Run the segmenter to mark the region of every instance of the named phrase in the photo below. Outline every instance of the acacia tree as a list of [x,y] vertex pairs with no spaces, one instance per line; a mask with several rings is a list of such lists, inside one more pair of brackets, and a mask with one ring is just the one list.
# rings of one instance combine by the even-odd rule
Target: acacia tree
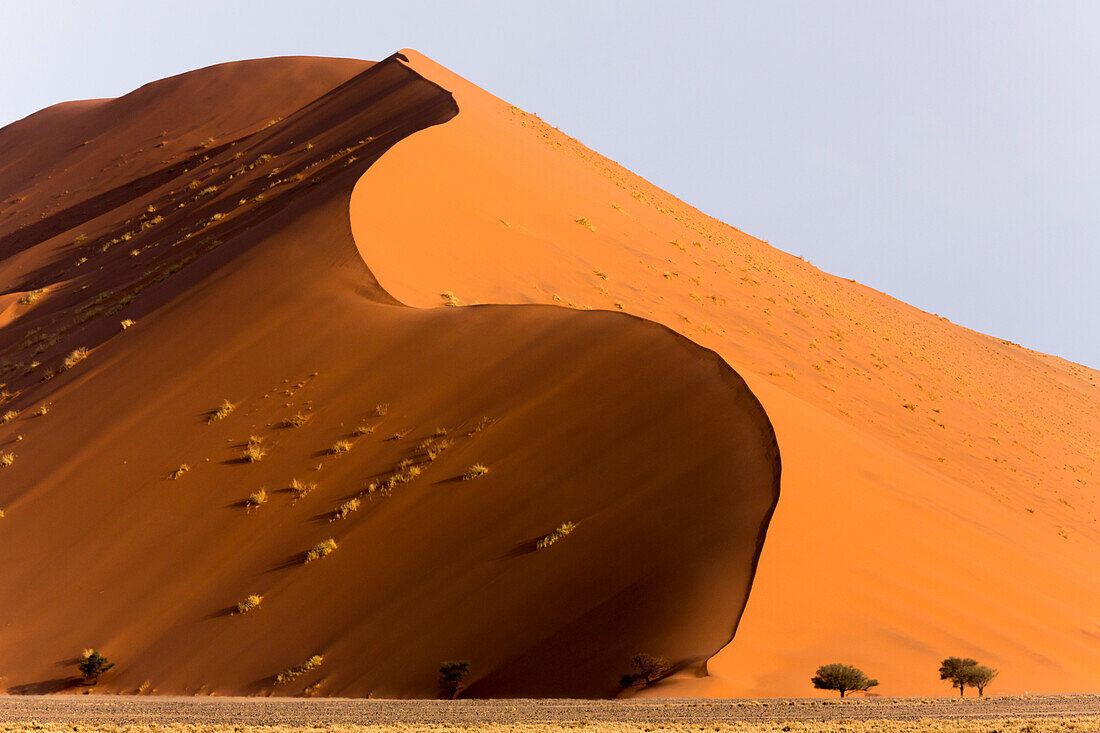
[[977,688],[979,697],[984,696],[984,688],[1000,673],[996,669],[983,665],[975,665],[969,669],[967,676],[966,683],[970,686]]
[[848,691],[866,691],[879,684],[877,680],[871,679],[863,672],[854,666],[836,663],[820,666],[811,681],[815,688],[819,689],[839,691],[842,699]]
[[459,661],[446,661],[440,664],[438,682],[443,689],[447,691],[449,698],[452,699],[456,696],[458,689],[462,682],[469,672],[470,662],[465,660]]
[[960,696],[964,696],[964,687],[970,683],[970,676],[974,668],[978,667],[978,661],[968,658],[950,657],[942,661],[939,671],[941,680],[950,680],[953,687],[957,687],[960,691]]
[[78,668],[82,675],[85,683],[93,685],[97,683],[99,678],[102,674],[115,666],[106,657],[96,650],[90,649],[85,649],[82,655],[81,660],[78,664]]
[[645,687],[667,676],[672,670],[672,664],[666,659],[659,656],[647,654],[636,654],[631,659],[631,665],[634,670],[634,674],[622,675],[620,679],[620,685],[625,688],[640,683]]

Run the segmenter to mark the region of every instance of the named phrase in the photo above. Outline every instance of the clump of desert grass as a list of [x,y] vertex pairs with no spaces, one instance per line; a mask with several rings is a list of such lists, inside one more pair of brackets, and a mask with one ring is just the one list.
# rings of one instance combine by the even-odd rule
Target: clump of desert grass
[[474,464],[467,469],[462,476],[463,480],[472,480],[485,475],[490,471],[487,467],[481,464]]
[[241,455],[241,461],[249,463],[256,463],[263,459],[266,454],[266,450],[262,446],[262,437],[258,436],[251,436],[245,449]]
[[89,352],[86,347],[79,347],[69,353],[65,358],[62,364],[63,369],[67,370],[72,368],[87,358]]
[[281,685],[286,684],[307,673],[321,666],[324,660],[322,655],[318,654],[313,656],[304,662],[281,672],[276,676],[275,681],[277,685]]
[[19,411],[13,410],[7,410],[0,418],[0,424],[6,424],[11,422],[15,420],[18,416],[20,414]]
[[290,490],[293,492],[295,500],[303,498],[317,488],[317,484],[315,482],[305,483],[297,479],[292,479],[289,486]]
[[244,614],[257,608],[260,607],[264,596],[256,594],[251,594],[237,604],[235,613],[240,614]]
[[597,228],[587,217],[581,216],[575,219],[574,221],[582,226],[583,226],[594,232]]
[[268,495],[265,489],[260,489],[250,494],[246,501],[246,505],[250,508],[255,508],[265,504],[268,500]]
[[52,404],[48,403],[44,403],[36,412],[35,410],[34,416],[38,417],[47,415]]
[[120,322],[121,329],[126,330],[133,326],[136,322],[131,319],[125,319]]
[[368,425],[360,425],[355,428],[354,433],[357,436],[364,436],[373,433],[374,429],[374,426]]
[[305,555],[304,563],[309,563],[327,556],[336,550],[338,546],[336,541],[332,538],[330,538],[317,543]]
[[354,497],[347,500],[336,509],[329,522],[336,521],[344,519],[361,507],[361,501],[358,497]]
[[234,411],[235,405],[227,399],[224,399],[222,403],[209,414],[208,423],[212,423],[221,420],[225,418]]
[[14,463],[16,456],[13,452],[4,452],[0,454],[0,468],[4,468],[8,467]]
[[310,415],[298,412],[293,415],[284,419],[281,423],[282,427],[287,428],[293,428],[302,426],[310,419]]
[[332,455],[341,455],[349,452],[354,444],[348,440],[339,440],[334,444],[330,450]]
[[375,406],[375,415],[380,417],[384,416],[388,413],[389,405],[388,403],[381,403]]
[[19,301],[20,304],[25,305],[33,304],[42,298],[45,293],[45,289],[37,289],[30,292],[23,296]]
[[461,305],[459,300],[452,291],[445,291],[440,294],[441,299],[443,300],[445,306],[453,307]]
[[551,532],[538,540],[535,546],[540,550],[548,548],[564,537],[573,532],[576,526],[573,522],[566,521],[561,524]]
[[174,480],[181,478],[182,476],[190,470],[190,466],[187,463],[182,464],[176,469],[170,473],[170,478]]

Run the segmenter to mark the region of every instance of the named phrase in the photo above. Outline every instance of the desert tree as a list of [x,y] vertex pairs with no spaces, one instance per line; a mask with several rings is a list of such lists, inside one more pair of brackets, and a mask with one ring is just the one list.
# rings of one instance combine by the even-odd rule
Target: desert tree
[[115,666],[103,655],[99,651],[92,649],[85,649],[77,666],[83,677],[83,681],[87,684],[95,685],[101,675]]
[[877,680],[869,678],[864,672],[854,666],[837,663],[820,666],[811,680],[814,687],[818,689],[839,691],[841,699],[845,696],[848,691],[866,691],[879,684]]
[[459,661],[446,661],[440,664],[438,683],[448,694],[449,699],[454,699],[462,682],[469,673],[470,662],[465,660]]
[[625,688],[638,683],[647,686],[667,676],[672,672],[672,665],[666,658],[649,654],[635,654],[630,661],[634,673],[620,676],[620,685]]
[[983,665],[976,665],[968,669],[966,684],[977,688],[979,697],[984,696],[984,688],[1000,673],[996,669]]
[[979,665],[976,660],[968,658],[950,657],[942,661],[939,671],[940,679],[951,681],[953,687],[957,687],[960,691],[960,696],[963,696],[965,687],[969,682],[971,671]]

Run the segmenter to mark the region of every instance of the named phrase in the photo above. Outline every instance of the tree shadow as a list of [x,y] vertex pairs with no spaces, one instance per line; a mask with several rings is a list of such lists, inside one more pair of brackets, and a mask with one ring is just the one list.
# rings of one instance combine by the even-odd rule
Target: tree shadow
[[52,694],[84,686],[80,677],[67,676],[69,677],[58,678],[8,687],[7,693],[14,695],[41,695]]

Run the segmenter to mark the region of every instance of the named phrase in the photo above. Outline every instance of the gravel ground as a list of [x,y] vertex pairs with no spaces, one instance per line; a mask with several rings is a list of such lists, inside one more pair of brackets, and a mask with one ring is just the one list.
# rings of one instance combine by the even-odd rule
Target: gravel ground
[[1078,695],[969,698],[881,698],[842,700],[805,699],[717,700],[640,699],[615,701],[571,700],[467,700],[463,701],[185,697],[131,697],[100,695],[55,696],[0,696],[0,724],[24,721],[96,725],[105,724],[161,724],[318,726],[415,724],[424,725],[558,724],[585,721],[589,723],[654,724],[679,723],[696,725],[745,722],[758,723],[792,721],[898,721],[943,720],[1068,719],[1100,716],[1100,695]]

